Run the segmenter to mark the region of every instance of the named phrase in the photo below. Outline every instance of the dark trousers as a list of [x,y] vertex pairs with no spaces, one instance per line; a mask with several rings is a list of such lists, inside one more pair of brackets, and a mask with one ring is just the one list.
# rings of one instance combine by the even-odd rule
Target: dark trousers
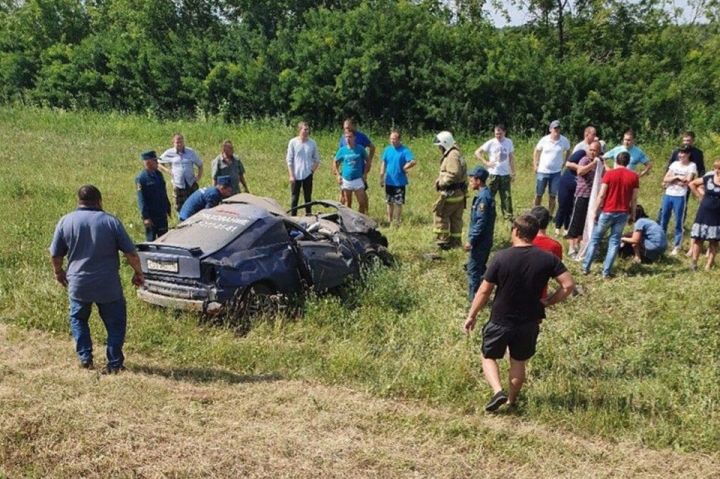
[[565,178],[564,174],[561,178],[560,187],[558,193],[558,206],[555,218],[555,225],[557,229],[563,228],[567,230],[569,227],[573,212],[575,197],[576,181],[574,176]]
[[145,231],[146,241],[152,241],[168,232],[168,225],[167,216],[162,216],[164,217],[151,218],[152,222],[152,226],[149,227],[145,226]]
[[[302,187],[304,199],[304,203],[307,203],[311,201],[313,184],[313,174],[310,174],[308,177],[302,180],[295,180],[291,185],[291,209],[295,209],[298,205],[300,190]],[[305,208],[307,216],[311,214],[311,207],[309,206]],[[294,210],[291,214],[298,214]]]
[[199,189],[199,185],[195,182],[193,185],[185,188],[174,187],[174,194],[176,206],[177,211],[180,212],[184,203],[191,194]]
[[468,279],[468,292],[469,300],[471,303],[484,277],[487,267],[487,263],[492,245],[492,236],[487,240],[481,242],[481,243],[472,247],[466,267]]

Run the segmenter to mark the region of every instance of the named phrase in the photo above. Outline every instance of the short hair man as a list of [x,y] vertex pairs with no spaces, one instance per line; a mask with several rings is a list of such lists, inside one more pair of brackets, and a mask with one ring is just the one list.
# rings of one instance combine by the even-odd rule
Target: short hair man
[[[500,193],[500,200],[501,210],[504,218],[511,221],[513,216],[513,212],[511,190],[511,183],[515,177],[515,162],[514,147],[512,141],[506,137],[506,130],[503,124],[499,124],[494,127],[494,137],[483,144],[475,152],[475,157],[479,160],[488,168],[489,174],[489,178],[487,184],[494,199],[496,194]],[[489,154],[489,159],[485,156]]]
[[[184,203],[191,194],[199,188],[199,182],[203,173],[203,162],[194,150],[185,146],[184,137],[179,133],[173,134],[173,147],[166,150],[160,157],[159,166],[161,170],[171,175],[174,191],[175,202],[177,211],[180,211]],[[197,174],[195,174],[195,168],[197,168]]]
[[139,173],[135,180],[137,192],[137,201],[145,230],[146,241],[152,241],[158,237],[164,235],[168,230],[168,218],[171,214],[171,207],[167,195],[165,182],[162,174],[158,169],[158,161],[154,149],[141,153],[140,157],[144,165],[144,170]]
[[226,198],[232,195],[232,185],[229,176],[222,176],[217,178],[217,186],[205,187],[194,192],[187,200],[183,206],[179,214],[179,220],[184,221],[203,209],[207,209],[217,206],[223,198]]
[[[287,165],[291,190],[291,208],[292,214],[296,214],[295,210],[299,201],[300,188],[303,190],[304,203],[308,203],[312,200],[313,180],[314,173],[320,165],[320,158],[317,146],[315,141],[309,137],[310,128],[307,122],[302,121],[298,123],[298,135],[290,140],[287,147],[286,160]],[[311,207],[307,206],[305,210],[307,215],[311,215]]]
[[[651,162],[642,149],[635,144],[635,132],[631,129],[629,129],[624,132],[622,144],[617,146],[603,155],[604,160],[612,159],[616,160],[618,154],[625,152],[628,153],[630,158],[627,168],[632,171],[636,171],[636,170],[640,164],[644,165],[643,170],[638,173],[639,177],[647,175],[652,167]],[[609,168],[606,162],[606,168]]]
[[492,194],[485,183],[489,176],[489,172],[481,166],[476,166],[468,175],[470,187],[477,192],[472,203],[468,236],[468,240],[464,247],[465,251],[470,252],[467,267],[469,299],[471,302],[486,272],[486,264],[492,247],[494,227],[496,217],[495,202]]
[[368,170],[367,161],[368,155],[365,149],[356,143],[356,136],[354,131],[345,131],[346,145],[337,150],[333,164],[333,171],[340,186],[343,198],[343,204],[352,208],[352,195],[354,193],[358,201],[360,213],[367,214],[368,210],[368,198],[365,189],[365,178]]
[[[355,144],[366,150],[366,167],[362,178],[364,183],[364,190],[368,190],[367,176],[370,171],[376,150],[375,146],[369,137],[361,131],[356,129],[355,121],[351,118],[346,118],[343,123],[343,133],[340,137],[338,147],[338,149],[348,146],[347,139],[347,133],[351,132],[354,134]],[[347,197],[348,196],[341,194],[341,201],[344,205]]]
[[234,146],[230,140],[224,140],[221,146],[221,152],[213,161],[211,165],[211,177],[213,181],[213,185],[217,187],[217,179],[222,176],[228,176],[231,181],[232,194],[236,194],[240,193],[240,185],[241,183],[246,193],[250,193],[245,176],[245,170],[244,166],[238,157],[234,152]]
[[442,154],[439,175],[435,182],[435,187],[438,193],[438,198],[433,206],[433,227],[438,248],[442,250],[462,246],[462,230],[467,188],[467,165],[450,131],[443,131],[437,134],[433,142],[439,149]]
[[631,155],[627,152],[620,152],[615,159],[615,168],[606,172],[602,179],[602,183],[595,206],[596,217],[599,217],[583,260],[583,273],[589,274],[594,255],[606,231],[610,229],[608,247],[602,271],[603,278],[610,278],[613,264],[618,252],[624,227],[629,218],[634,221],[639,188],[639,178],[635,172],[627,168]]
[[[527,361],[535,354],[540,322],[545,318],[545,308],[555,304],[566,298],[574,290],[574,280],[559,258],[531,245],[539,229],[538,221],[532,215],[524,214],[515,218],[511,231],[511,247],[497,252],[486,272],[482,283],[471,305],[464,327],[468,333],[474,329],[479,311],[487,304],[493,291],[497,287],[493,302],[490,320],[483,328],[482,363],[484,375],[494,394],[485,407],[486,411],[495,411],[506,402],[511,406],[515,406],[524,381]],[[509,395],[502,388],[497,360],[504,356],[506,349],[509,349],[510,358],[509,381]],[[542,298],[542,293],[550,278],[555,278],[561,287],[547,298]]]
[[561,171],[568,157],[570,148],[570,144],[567,138],[560,134],[561,126],[559,120],[553,120],[549,126],[549,134],[543,137],[537,144],[533,153],[533,167],[536,174],[536,181],[534,206],[540,206],[544,192],[547,188],[549,199],[548,208],[551,214],[554,214],[560,182]]
[[570,257],[574,259],[578,253],[580,248],[580,239],[582,238],[588,211],[594,178],[598,173],[602,174],[603,165],[598,171],[598,165],[602,165],[601,151],[601,144],[596,141],[591,143],[586,155],[578,162],[576,170],[576,185],[573,206],[569,228],[567,233],[568,243],[568,253]]
[[402,208],[405,202],[406,192],[406,187],[408,183],[407,175],[408,171],[416,165],[416,161],[412,152],[409,148],[401,143],[401,137],[400,132],[396,130],[392,130],[389,137],[390,145],[386,147],[382,154],[382,158],[380,176],[380,186],[385,188],[387,208],[387,222],[399,225],[401,221]]
[[[136,286],[142,285],[144,280],[139,257],[132,242],[120,221],[102,210],[102,195],[94,185],[84,185],[78,191],[78,209],[62,217],[56,226],[49,250],[56,280],[68,290],[70,309],[70,325],[81,367],[88,369],[93,369],[93,350],[89,322],[92,304],[96,304],[107,332],[107,364],[103,372],[113,374],[124,369],[123,347],[126,331],[126,305],[120,280],[118,251],[123,252],[134,272],[132,283]],[[67,271],[63,270],[63,262],[66,255],[68,260]]]
[[697,177],[700,178],[705,174],[706,170],[704,162],[704,155],[703,151],[696,147],[695,144],[696,134],[692,131],[685,131],[682,136],[682,143],[681,147],[677,148],[672,152],[667,165],[668,169],[674,162],[679,160],[679,153],[682,148],[689,148],[689,160],[696,165],[697,171]]

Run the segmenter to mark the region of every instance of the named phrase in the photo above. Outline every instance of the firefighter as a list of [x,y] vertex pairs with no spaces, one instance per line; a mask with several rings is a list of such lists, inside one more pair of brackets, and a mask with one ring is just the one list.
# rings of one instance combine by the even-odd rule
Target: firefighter
[[483,279],[493,240],[494,225],[496,217],[495,204],[491,190],[485,185],[490,172],[481,166],[476,166],[468,175],[472,189],[477,191],[472,203],[467,243],[464,248],[470,254],[467,266],[469,297],[471,302],[479,286]]
[[463,213],[465,207],[467,188],[467,170],[466,163],[459,150],[451,133],[447,131],[443,131],[437,134],[433,143],[439,148],[442,154],[439,176],[435,183],[435,187],[438,192],[438,198],[433,206],[434,220],[433,230],[436,237],[436,244],[442,250],[462,246],[462,235]]

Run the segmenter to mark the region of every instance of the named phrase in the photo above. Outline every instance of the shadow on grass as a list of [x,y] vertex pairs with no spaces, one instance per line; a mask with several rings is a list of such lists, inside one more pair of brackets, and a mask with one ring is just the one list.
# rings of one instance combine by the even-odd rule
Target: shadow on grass
[[281,380],[283,377],[277,374],[255,375],[243,375],[224,370],[197,368],[170,368],[141,365],[133,365],[130,369],[134,372],[163,377],[174,380],[181,381],[187,381],[203,383],[216,382],[221,382],[232,384],[270,382]]

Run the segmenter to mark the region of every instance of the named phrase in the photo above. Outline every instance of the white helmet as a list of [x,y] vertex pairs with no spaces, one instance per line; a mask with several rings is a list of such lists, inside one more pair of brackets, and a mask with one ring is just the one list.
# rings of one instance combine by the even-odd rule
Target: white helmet
[[433,142],[433,145],[440,146],[446,151],[453,147],[455,145],[455,141],[452,134],[448,131],[442,131],[437,134]]

